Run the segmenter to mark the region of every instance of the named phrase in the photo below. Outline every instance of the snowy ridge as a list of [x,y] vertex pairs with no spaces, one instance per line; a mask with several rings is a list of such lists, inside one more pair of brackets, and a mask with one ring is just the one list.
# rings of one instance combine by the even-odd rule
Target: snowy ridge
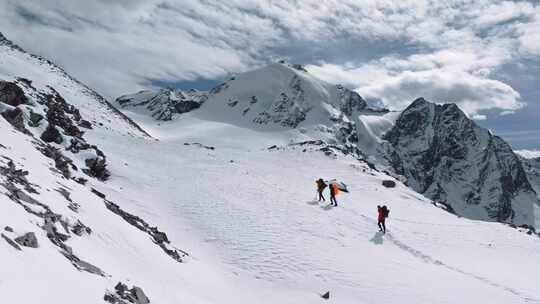
[[314,77],[297,65],[290,65],[286,63],[275,63],[256,70],[240,74],[211,90],[208,100],[196,115],[210,120],[226,122],[251,127],[255,124],[261,126],[265,129],[293,128],[318,124],[327,124],[342,119],[343,115],[348,116],[367,109],[367,104],[358,94],[341,86],[327,83]]
[[155,91],[144,90],[134,94],[126,95],[117,98],[116,102],[119,106],[124,108],[129,107],[135,108],[143,106],[156,120],[161,120],[165,121],[172,120],[175,114],[180,114],[189,112],[200,107],[203,102],[207,99],[207,93],[194,90],[184,91],[168,88]]
[[[31,80],[32,86],[38,89],[45,89],[49,86],[54,87],[64,98],[68,99],[75,104],[88,120],[98,129],[104,128],[136,136],[147,136],[143,130],[126,116],[111,105],[107,100],[97,93],[68,74],[61,68],[55,65],[50,61],[41,57],[27,53],[18,46],[13,43],[0,33],[0,78],[5,81],[12,81],[18,78]],[[112,126],[111,121],[112,116],[119,118],[119,125]]]
[[538,227],[540,223],[540,203],[527,178],[521,162],[507,143],[487,130],[479,127],[471,120],[454,104],[436,105],[421,98],[414,101],[400,116],[395,125],[384,137],[391,145],[388,149],[389,161],[397,173],[406,177],[408,185],[417,191],[435,200],[449,205],[457,214],[475,219],[491,220]]

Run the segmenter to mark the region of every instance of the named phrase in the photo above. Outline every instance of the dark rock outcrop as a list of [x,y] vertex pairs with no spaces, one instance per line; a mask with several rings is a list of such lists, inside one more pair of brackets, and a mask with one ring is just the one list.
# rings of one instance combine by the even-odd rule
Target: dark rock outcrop
[[63,141],[63,136],[53,124],[49,124],[40,137],[44,142],[48,143],[52,143],[61,144]]
[[534,221],[533,206],[539,202],[526,176],[521,163],[508,144],[498,137],[493,135],[487,130],[478,126],[470,119],[454,104],[437,105],[420,98],[403,111],[393,127],[384,137],[390,145],[387,146],[387,158],[396,173],[405,177],[407,185],[433,199],[449,206],[459,215],[476,219],[533,225]]
[[0,79],[0,101],[11,106],[15,107],[28,102],[28,100],[25,95],[22,89],[12,82],[2,81]]
[[150,300],[149,299],[144,292],[141,287],[134,286],[130,289],[128,289],[127,285],[120,282],[115,286],[115,292],[107,292],[104,297],[104,300],[112,304],[125,304],[129,303],[138,304],[149,304]]
[[110,173],[107,167],[106,159],[101,157],[98,157],[94,158],[90,158],[85,160],[85,161],[87,168],[83,169],[83,172],[90,176],[91,176],[103,181],[107,180],[110,176]]
[[34,233],[33,232],[29,232],[25,234],[16,238],[15,237],[15,242],[22,246],[27,247],[34,248],[38,248],[38,241]]
[[29,134],[30,133],[26,130],[25,125],[24,112],[19,108],[17,107],[11,110],[7,110],[2,113],[1,114],[3,118],[7,121],[16,129],[27,134]]

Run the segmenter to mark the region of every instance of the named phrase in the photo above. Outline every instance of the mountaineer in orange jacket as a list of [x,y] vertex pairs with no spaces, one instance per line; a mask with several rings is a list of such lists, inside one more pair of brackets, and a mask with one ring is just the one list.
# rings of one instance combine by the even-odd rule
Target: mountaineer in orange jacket
[[331,205],[337,207],[337,203],[336,198],[335,196],[339,193],[339,189],[337,185],[335,183],[331,183],[329,187],[330,189],[330,199]]

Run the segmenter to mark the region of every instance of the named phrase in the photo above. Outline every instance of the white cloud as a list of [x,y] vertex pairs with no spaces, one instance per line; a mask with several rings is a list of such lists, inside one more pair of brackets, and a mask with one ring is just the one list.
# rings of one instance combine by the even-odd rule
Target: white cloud
[[[0,0],[0,27],[4,34],[31,51],[45,56],[60,64],[77,77],[111,97],[151,85],[149,79],[173,82],[200,78],[219,79],[230,73],[241,72],[266,63],[277,56],[295,58],[314,58],[309,70],[328,81],[343,83],[370,97],[383,100],[392,107],[401,108],[419,95],[440,102],[455,101],[471,115],[485,109],[497,108],[506,111],[514,111],[523,106],[518,92],[495,76],[501,67],[510,62],[519,62],[520,58],[540,55],[540,6],[528,2],[488,1],[418,1],[342,0],[328,1],[310,0],[298,1],[276,0],[270,5],[264,0],[197,1],[165,0],[77,1],[65,0],[18,1]],[[368,54],[360,59],[356,54],[359,49]],[[348,50],[341,50],[338,46],[346,46]]]
[[518,23],[515,27],[519,35],[518,37],[520,45],[520,51],[527,56],[540,56],[540,6],[537,5],[531,18],[528,22],[522,22]]
[[489,70],[497,65],[493,62],[504,62],[504,59],[481,60],[475,54],[459,51],[445,50],[426,54],[418,54],[403,58],[396,56],[384,57],[356,67],[348,68],[333,64],[307,65],[308,70],[323,79],[332,82],[339,82],[354,88],[365,98],[380,100],[392,109],[399,110],[404,108],[413,100],[421,96],[432,101],[441,103],[452,102],[457,104],[466,112],[472,116],[480,111],[490,109],[500,109],[508,111],[516,111],[525,105],[520,99],[520,94],[510,86],[500,81],[489,78]]
[[503,111],[498,114],[501,116],[512,115],[516,113],[515,111],[507,110]]
[[487,118],[487,116],[485,115],[476,114],[471,117],[474,120],[480,121],[488,119]]

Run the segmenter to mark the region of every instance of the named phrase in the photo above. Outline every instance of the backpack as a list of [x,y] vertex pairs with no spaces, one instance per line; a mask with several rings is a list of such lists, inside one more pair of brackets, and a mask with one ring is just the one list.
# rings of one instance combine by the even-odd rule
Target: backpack
[[383,213],[385,218],[387,218],[389,215],[390,210],[386,207],[388,206],[384,206],[382,207],[383,209]]
[[323,190],[327,187],[327,184],[323,181],[321,182],[320,180],[316,180],[316,184],[318,189]]

